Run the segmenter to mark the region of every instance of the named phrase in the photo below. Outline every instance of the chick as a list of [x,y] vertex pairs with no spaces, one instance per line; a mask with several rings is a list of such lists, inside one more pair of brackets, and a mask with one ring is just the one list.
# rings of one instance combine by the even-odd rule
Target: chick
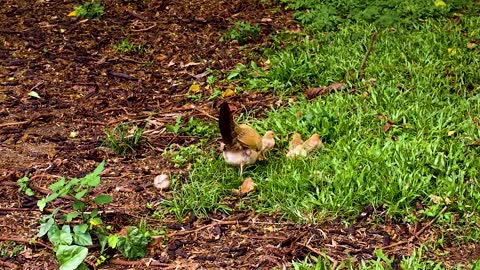
[[302,156],[304,157],[317,148],[322,147],[323,147],[323,143],[322,143],[319,135],[315,133],[309,139],[304,142],[301,139],[301,135],[297,133],[293,133],[293,138],[289,145],[289,150],[287,154],[287,157],[291,157]]
[[262,138],[262,148],[260,154],[261,152],[259,159],[262,160],[266,160],[265,153],[271,150],[272,150],[275,145],[275,141],[274,137],[275,135],[273,131],[267,131]]
[[225,144],[221,142],[220,149],[223,153],[223,156],[226,163],[232,165],[241,167],[239,172],[240,176],[243,174],[243,170],[244,166],[254,164],[258,158],[260,154],[260,152],[252,150],[253,149],[246,148],[242,150],[231,151],[225,150]]
[[316,148],[318,148],[323,147],[323,143],[322,143],[319,135],[315,133],[309,139],[303,143],[303,147],[306,153],[307,154],[311,152]]
[[287,157],[291,157],[300,155],[300,153],[303,149],[302,147],[303,141],[300,134],[299,133],[295,133],[292,135],[292,139],[289,143],[289,148],[287,153]]

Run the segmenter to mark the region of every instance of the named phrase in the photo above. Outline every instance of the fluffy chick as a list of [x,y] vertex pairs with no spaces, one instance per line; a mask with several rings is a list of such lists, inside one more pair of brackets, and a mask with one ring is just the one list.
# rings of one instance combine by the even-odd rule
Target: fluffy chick
[[295,133],[292,135],[292,139],[289,143],[289,146],[287,154],[287,157],[291,157],[300,155],[300,153],[303,149],[302,145],[303,143],[303,141],[300,134],[299,133]]
[[240,176],[243,174],[243,170],[244,166],[254,164],[258,158],[260,154],[260,153],[251,149],[247,148],[243,149],[244,150],[230,151],[225,151],[225,144],[221,142],[220,149],[222,152],[223,150],[223,156],[226,163],[232,165],[241,167],[239,172]]
[[274,137],[275,135],[273,131],[267,131],[262,138],[262,148],[260,154],[261,152],[259,159],[262,160],[266,160],[265,153],[271,150],[272,150],[275,145],[275,141]]
[[302,156],[304,157],[317,148],[322,147],[323,147],[323,144],[320,139],[320,136],[316,133],[312,135],[309,139],[304,142],[301,139],[301,138],[300,134],[296,133],[295,133],[292,140],[289,145],[289,150],[287,154],[287,157],[291,157]]
[[322,143],[319,135],[315,133],[307,140],[303,143],[303,147],[306,153],[307,154],[311,152],[315,149],[318,148],[323,147],[323,143]]

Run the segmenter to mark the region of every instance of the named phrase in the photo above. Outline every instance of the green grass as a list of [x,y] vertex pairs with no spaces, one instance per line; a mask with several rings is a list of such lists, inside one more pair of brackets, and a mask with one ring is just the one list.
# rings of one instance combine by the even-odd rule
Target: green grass
[[[338,217],[350,217],[358,213],[365,205],[385,205],[390,216],[409,220],[417,199],[432,208],[434,204],[428,197],[434,195],[448,198],[453,202],[448,208],[455,213],[470,213],[479,211],[480,187],[478,180],[480,164],[478,149],[468,145],[480,139],[480,133],[477,127],[480,110],[479,96],[480,66],[478,54],[466,47],[467,41],[478,36],[479,17],[464,17],[460,23],[429,21],[418,25],[416,30],[400,28],[395,31],[382,30],[366,68],[366,79],[376,79],[376,84],[365,83],[355,86],[360,89],[354,94],[335,93],[309,103],[304,100],[285,108],[270,113],[266,120],[254,122],[260,130],[273,129],[280,139],[276,152],[269,161],[260,163],[247,169],[246,176],[253,176],[258,190],[247,198],[254,202],[256,211],[281,213],[296,220],[313,221],[325,216]],[[272,68],[264,78],[249,78],[253,80],[261,80],[272,90],[283,93],[308,86],[323,85],[340,80],[346,72],[359,66],[374,26],[357,23],[345,25],[338,33],[308,38],[271,56]],[[215,209],[226,209],[221,199],[241,183],[234,167],[225,169],[223,160],[214,155],[204,157],[194,165],[190,182],[184,184],[175,191],[170,210],[180,217],[192,210],[204,214]],[[286,135],[296,131],[306,136],[318,131],[325,143],[326,149],[305,159],[288,160],[285,156],[288,141]],[[396,123],[388,132],[382,131],[386,121],[380,115]],[[297,118],[297,112],[301,112],[302,118]],[[448,52],[451,47],[455,53]]]
[[124,156],[128,154],[136,151],[144,141],[143,134],[146,128],[141,128],[134,125],[130,125],[126,123],[121,123],[112,128],[105,131],[105,137],[102,144],[111,149],[115,154]]
[[128,37],[123,39],[118,43],[113,45],[113,49],[119,52],[127,54],[130,53],[137,53],[139,54],[147,52],[148,48],[149,47],[143,44],[135,44],[130,41]]
[[[389,270],[394,269],[392,265],[395,259],[394,257],[389,257],[380,250],[377,250],[373,253],[376,255],[376,259],[367,262],[363,261],[358,264],[352,263],[351,261],[341,262],[336,268],[332,268],[333,264],[326,256],[312,257],[307,257],[303,262],[294,262],[291,269],[296,270],[306,270],[341,269],[380,270]],[[432,260],[423,258],[424,247],[413,250],[411,256],[404,256],[400,258],[399,263],[400,269],[433,269],[437,270],[450,269],[464,269],[460,265],[453,267],[449,267],[440,262],[436,262]],[[472,269],[476,269],[480,266],[479,261],[473,263]]]

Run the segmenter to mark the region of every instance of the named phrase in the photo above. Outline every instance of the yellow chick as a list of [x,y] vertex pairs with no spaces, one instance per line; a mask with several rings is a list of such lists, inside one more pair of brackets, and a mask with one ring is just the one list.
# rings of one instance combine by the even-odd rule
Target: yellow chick
[[261,154],[259,158],[261,160],[266,160],[265,153],[271,150],[272,150],[275,145],[275,141],[274,136],[275,135],[273,131],[267,131],[263,137],[262,138],[262,145]]

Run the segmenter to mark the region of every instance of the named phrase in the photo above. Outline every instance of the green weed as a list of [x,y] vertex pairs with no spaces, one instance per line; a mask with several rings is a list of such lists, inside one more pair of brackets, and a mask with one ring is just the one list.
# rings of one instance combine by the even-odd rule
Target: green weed
[[25,247],[21,245],[17,245],[15,242],[11,241],[6,241],[8,242],[1,243],[0,246],[0,257],[4,258],[7,257],[15,257],[25,249]]
[[103,141],[104,145],[112,150],[115,154],[120,155],[125,155],[136,150],[140,146],[142,142],[142,138],[145,128],[140,128],[136,126],[131,126],[125,123],[121,123],[112,129],[105,131],[105,138]]
[[104,8],[101,3],[97,2],[84,2],[84,3],[78,6],[74,7],[74,10],[72,15],[77,17],[91,19],[96,18],[100,18],[104,13]]
[[135,44],[131,42],[128,38],[124,38],[122,41],[117,44],[115,44],[113,45],[113,49],[122,53],[142,53],[146,52],[148,48],[143,44]]
[[238,41],[240,43],[245,43],[257,37],[260,33],[260,27],[257,23],[253,25],[247,22],[239,21],[238,21],[220,38],[220,42],[226,42],[234,40]]

